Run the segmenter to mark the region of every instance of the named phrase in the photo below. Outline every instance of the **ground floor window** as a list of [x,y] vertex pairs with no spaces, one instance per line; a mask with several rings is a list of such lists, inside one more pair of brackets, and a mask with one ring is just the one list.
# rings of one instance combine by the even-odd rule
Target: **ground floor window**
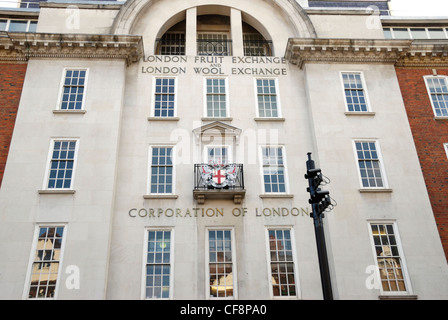
[[166,299],[170,298],[171,284],[171,263],[172,259],[171,255],[172,251],[171,240],[172,234],[172,230],[147,230],[147,237],[146,263],[145,270],[145,299]]
[[234,298],[236,295],[235,285],[236,281],[235,269],[235,252],[233,242],[233,229],[209,229],[207,234],[208,248],[208,294],[210,298]]
[[291,229],[268,229],[268,244],[269,255],[268,253],[270,277],[272,289],[272,295],[275,297],[288,297],[297,295],[296,286],[295,266],[293,254],[293,242],[291,238]]
[[32,299],[39,298],[46,299],[55,297],[60,267],[62,256],[61,251],[63,247],[64,230],[64,226],[39,226],[35,238],[33,253],[31,270],[29,274],[29,285],[27,298]]

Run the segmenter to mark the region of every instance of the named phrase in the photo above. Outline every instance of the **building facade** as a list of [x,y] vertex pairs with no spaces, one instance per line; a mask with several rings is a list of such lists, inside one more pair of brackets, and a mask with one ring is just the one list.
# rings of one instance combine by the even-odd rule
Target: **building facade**
[[332,288],[334,299],[448,299],[448,269],[394,66],[424,52],[407,39],[385,39],[378,10],[316,7],[305,1],[270,0],[228,1],[129,0],[125,2],[41,2],[35,32],[3,31],[0,50],[3,61],[27,61],[26,74],[0,194],[1,229],[0,292],[1,299],[296,299],[323,299],[311,209],[308,200],[305,162],[309,151],[326,177],[334,208],[324,218]]

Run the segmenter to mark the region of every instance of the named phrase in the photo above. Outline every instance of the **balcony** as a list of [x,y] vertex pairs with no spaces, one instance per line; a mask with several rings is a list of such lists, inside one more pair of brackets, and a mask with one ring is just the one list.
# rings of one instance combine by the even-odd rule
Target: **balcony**
[[193,195],[199,204],[204,204],[206,200],[213,199],[225,199],[233,200],[235,204],[240,204],[245,196],[243,166],[242,164],[194,164],[194,186]]

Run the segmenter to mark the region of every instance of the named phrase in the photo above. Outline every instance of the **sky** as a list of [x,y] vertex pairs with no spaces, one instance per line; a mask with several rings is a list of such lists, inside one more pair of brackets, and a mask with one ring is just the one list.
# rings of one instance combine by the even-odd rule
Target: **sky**
[[390,3],[391,14],[395,16],[448,16],[448,0],[391,0]]

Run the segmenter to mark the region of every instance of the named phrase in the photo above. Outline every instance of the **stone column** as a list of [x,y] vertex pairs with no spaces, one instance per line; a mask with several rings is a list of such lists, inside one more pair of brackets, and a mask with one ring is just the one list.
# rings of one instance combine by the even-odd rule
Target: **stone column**
[[197,11],[196,7],[188,9],[187,8],[186,15],[186,43],[185,54],[188,55],[193,55],[193,56],[197,55],[197,39],[196,41],[197,35]]
[[243,41],[242,18],[241,11],[233,8],[231,8],[230,16],[231,32],[231,36],[233,48],[232,53],[233,56],[244,56]]

